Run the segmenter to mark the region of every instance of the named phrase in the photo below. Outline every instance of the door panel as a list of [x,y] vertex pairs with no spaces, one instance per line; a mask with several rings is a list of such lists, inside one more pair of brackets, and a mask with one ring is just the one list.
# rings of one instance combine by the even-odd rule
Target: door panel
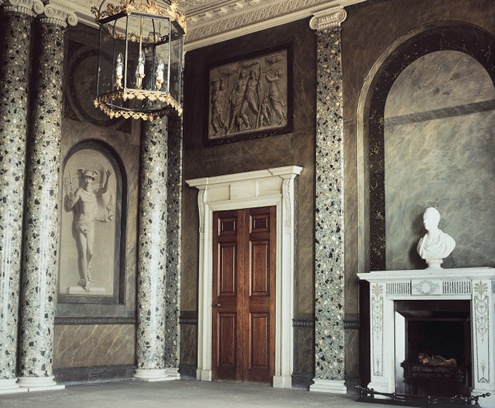
[[213,351],[213,378],[238,381],[271,382],[274,373],[275,285],[275,207],[229,211],[214,213],[214,224],[216,228],[214,237],[213,272]]
[[269,344],[269,323],[270,319],[268,314],[255,313],[257,314],[251,314],[251,356],[249,370],[268,370],[270,361],[269,354],[269,347],[265,347]]
[[269,273],[270,271],[268,267],[269,259],[269,242],[258,242],[252,244],[252,269],[259,272],[257,273],[251,273],[251,295],[269,295]]
[[219,248],[221,252],[220,258],[221,262],[219,273],[219,292],[216,296],[236,296],[236,255],[237,245],[230,243],[225,244],[220,244]]
[[232,313],[218,313],[219,335],[219,349],[223,351],[219,355],[220,358],[219,365],[228,369],[235,369],[236,360],[235,362],[236,338],[236,325],[237,315]]
[[216,232],[214,239],[213,280],[212,335],[213,348],[212,352],[213,372],[214,378],[223,379],[235,379],[239,376],[238,369],[238,341],[242,324],[239,320],[238,305],[241,301],[238,297],[239,249],[238,234],[239,228],[237,211],[232,212],[223,212],[220,217],[214,216]]

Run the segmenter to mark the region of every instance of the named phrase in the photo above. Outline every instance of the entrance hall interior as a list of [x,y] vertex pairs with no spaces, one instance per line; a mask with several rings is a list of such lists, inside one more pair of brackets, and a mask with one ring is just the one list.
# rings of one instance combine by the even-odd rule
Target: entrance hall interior
[[[107,53],[98,72],[99,31],[91,7],[101,7],[98,0],[0,0],[0,400],[32,391],[65,392],[72,386],[115,384],[131,390],[138,384],[180,384],[184,387],[247,385],[290,392],[296,400],[311,394],[339,395],[352,403],[367,386],[383,393],[435,394],[438,389],[410,383],[402,363],[426,352],[454,359],[465,376],[451,388],[438,385],[440,395],[459,388],[466,397],[488,394],[477,401],[481,407],[495,406],[494,306],[495,226],[495,7],[490,0],[427,0],[180,0],[170,7],[186,16],[187,32],[184,38],[182,80],[174,84],[182,110],[150,121],[109,116],[95,106],[97,75],[118,73]],[[455,249],[432,270],[418,252],[418,242],[426,233],[423,215],[430,206],[440,211],[439,228],[455,239]],[[130,55],[126,73],[137,78],[141,54]],[[453,345],[441,329],[448,321]],[[133,0],[148,8],[149,1]]]

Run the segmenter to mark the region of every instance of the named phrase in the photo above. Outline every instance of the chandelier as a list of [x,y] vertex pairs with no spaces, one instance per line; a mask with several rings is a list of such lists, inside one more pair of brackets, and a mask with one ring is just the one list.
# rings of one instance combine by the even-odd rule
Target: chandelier
[[127,118],[150,120],[167,115],[174,112],[181,116],[182,55],[183,39],[186,32],[185,16],[178,12],[178,6],[175,1],[121,0],[119,4],[108,3],[104,0],[99,7],[91,9],[99,26],[99,38],[97,84],[97,95],[93,104],[111,118]]

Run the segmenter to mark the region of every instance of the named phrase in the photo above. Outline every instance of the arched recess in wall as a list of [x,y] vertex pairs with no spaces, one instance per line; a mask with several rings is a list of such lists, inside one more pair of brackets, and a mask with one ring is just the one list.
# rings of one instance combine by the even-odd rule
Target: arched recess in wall
[[[377,61],[365,84],[360,100],[359,109],[358,143],[361,151],[360,204],[360,221],[364,226],[364,232],[360,237],[360,271],[388,269],[387,260],[386,229],[385,154],[386,103],[390,90],[401,73],[419,59],[436,52],[445,51],[461,53],[473,60],[484,71],[489,82],[495,82],[495,53],[489,51],[495,49],[495,39],[491,34],[475,26],[460,22],[441,22],[422,27],[397,40]],[[473,109],[491,111],[495,110],[494,101],[490,100],[483,105],[473,106]],[[420,231],[420,217],[415,219],[406,219]],[[414,245],[412,243],[405,251],[411,258]],[[460,262],[449,266],[476,266],[463,264]],[[438,200],[433,200],[432,205],[436,205]],[[402,186],[406,191],[408,186]],[[474,251],[470,256],[476,255]],[[431,180],[425,180],[426,184]]]
[[125,275],[127,192],[127,177],[123,163],[118,154],[109,145],[97,140],[86,140],[72,147],[63,162],[61,235],[58,289],[58,302],[69,304],[123,304],[125,297]]

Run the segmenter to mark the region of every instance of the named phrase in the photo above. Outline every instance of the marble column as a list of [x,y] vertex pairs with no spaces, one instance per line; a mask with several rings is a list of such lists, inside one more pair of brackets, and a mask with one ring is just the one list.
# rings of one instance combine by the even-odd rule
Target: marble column
[[31,46],[31,27],[34,16],[43,12],[44,7],[42,2],[38,0],[12,1],[3,0],[0,4],[0,153],[0,196],[2,201],[0,207],[0,393],[19,391],[16,375],[19,290],[20,282],[24,193],[28,105],[29,53]]
[[165,364],[168,375],[179,377],[178,369],[180,357],[180,328],[179,323],[180,301],[179,292],[181,264],[180,259],[181,237],[181,215],[182,193],[182,119],[175,115],[169,117],[168,150],[167,203],[167,260],[166,283],[166,317],[165,332],[166,336],[165,355]]
[[68,22],[72,25],[77,25],[77,18],[74,13],[53,2],[45,6],[44,12],[36,26],[38,39],[35,43],[35,53],[37,60],[33,61],[34,93],[29,130],[23,246],[22,282],[21,289],[19,345],[19,385],[30,390],[53,389],[64,388],[54,382],[53,369],[53,348],[56,301],[56,286],[58,267],[60,213],[59,182],[59,168],[61,160],[62,89],[64,58],[64,34]]
[[346,393],[344,382],[344,355],[345,351],[344,330],[344,268],[343,165],[343,133],[341,39],[341,23],[347,18],[344,8],[338,7],[315,14],[310,23],[311,28],[317,31],[317,110],[316,161],[315,260],[315,378],[310,390],[323,392]]
[[169,379],[165,366],[166,280],[167,256],[167,155],[168,122],[167,117],[150,122],[143,122],[141,145],[141,162],[139,220],[137,303],[137,366],[135,377],[146,381],[161,381]]

